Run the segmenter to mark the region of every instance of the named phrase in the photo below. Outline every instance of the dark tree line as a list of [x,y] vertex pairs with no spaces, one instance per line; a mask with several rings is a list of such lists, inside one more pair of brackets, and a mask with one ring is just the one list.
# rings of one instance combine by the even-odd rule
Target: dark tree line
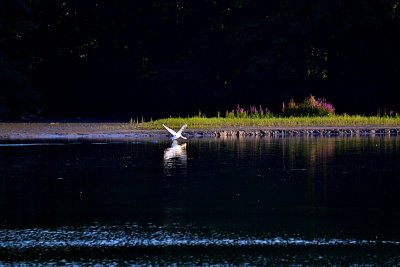
[[339,112],[375,114],[378,109],[397,109],[400,74],[400,43],[398,36],[400,32],[400,1],[390,0],[322,1],[290,0],[233,0],[229,1],[217,0],[150,0],[146,1],[114,0],[1,0],[0,5],[0,118],[42,117],[107,116],[142,114],[155,117],[160,116],[196,114],[199,109],[209,115],[232,108],[237,105],[261,104],[279,112],[281,103],[293,97],[301,100],[311,93],[326,98],[335,105]]

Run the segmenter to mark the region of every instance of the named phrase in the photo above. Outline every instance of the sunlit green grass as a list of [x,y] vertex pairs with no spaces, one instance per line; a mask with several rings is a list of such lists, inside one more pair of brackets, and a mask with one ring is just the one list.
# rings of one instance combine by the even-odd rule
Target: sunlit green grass
[[147,122],[136,124],[137,128],[148,129],[163,129],[162,124],[168,125],[169,127],[176,128],[180,128],[183,124],[187,124],[188,128],[197,129],[210,129],[234,127],[292,127],[335,126],[347,126],[400,126],[400,116],[394,117],[363,116],[357,115],[350,116],[348,115],[333,115],[335,116],[319,117],[282,117],[260,118],[242,118],[232,117],[234,118],[213,117],[209,118],[196,116],[184,118],[168,118],[156,120],[151,122]]

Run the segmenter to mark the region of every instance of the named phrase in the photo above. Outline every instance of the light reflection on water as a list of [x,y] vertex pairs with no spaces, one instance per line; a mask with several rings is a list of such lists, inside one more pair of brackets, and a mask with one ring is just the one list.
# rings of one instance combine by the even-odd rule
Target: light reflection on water
[[[333,264],[352,262],[352,266],[375,264],[378,258],[380,264],[391,265],[398,263],[400,259],[398,252],[400,241],[382,241],[353,239],[325,238],[305,239],[299,236],[272,236],[268,234],[249,235],[221,232],[214,229],[199,228],[194,225],[183,226],[178,224],[158,226],[152,224],[142,225],[126,223],[119,225],[106,225],[98,223],[84,226],[49,228],[10,229],[0,231],[0,264],[10,266],[14,264],[21,265],[43,264],[55,266],[69,264],[76,264],[88,266],[95,264],[109,265],[116,264],[172,265],[179,264],[193,265],[214,264],[218,266],[260,264],[296,264],[302,266]],[[358,252],[348,253],[348,251],[375,251],[376,249],[386,251],[381,258],[369,253]]]
[[280,236],[272,237],[267,234],[260,233],[256,236],[233,233],[218,232],[217,230],[204,228],[198,228],[193,225],[168,225],[158,226],[149,224],[142,226],[135,224],[126,224],[120,225],[106,225],[96,224],[88,226],[49,228],[7,229],[0,230],[0,248],[5,249],[42,249],[75,247],[80,248],[89,247],[158,247],[181,246],[223,246],[232,247],[281,246],[351,246],[400,245],[400,241],[383,240],[379,241],[375,240],[346,239],[334,238],[331,239],[327,238],[305,239],[301,237]]
[[0,147],[17,147],[34,146],[51,146],[62,145],[66,145],[63,143],[0,143]]
[[[298,237],[272,237],[267,235],[247,236],[234,233],[225,233],[210,229],[200,229],[193,225],[182,226],[178,225],[139,225],[126,223],[120,226],[95,224],[90,226],[68,227],[60,227],[55,229],[41,228],[5,230],[0,230],[0,265],[5,266],[23,265],[27,266],[43,264],[47,266],[73,265],[86,266],[111,266],[131,264],[147,266],[174,265],[215,265],[222,266],[275,265],[318,266],[325,265],[342,265],[361,266],[378,264],[388,266],[394,266],[399,263],[400,257],[398,253],[400,242],[396,241],[385,241],[350,239],[329,239],[325,238],[305,239]],[[376,250],[384,251],[380,256],[376,256]]]
[[175,140],[170,144],[172,145],[164,150],[163,161],[165,173],[169,176],[173,174],[173,170],[179,169],[183,174],[186,174],[187,162],[187,154],[186,150],[187,144],[185,143],[181,144],[177,143],[179,142]]

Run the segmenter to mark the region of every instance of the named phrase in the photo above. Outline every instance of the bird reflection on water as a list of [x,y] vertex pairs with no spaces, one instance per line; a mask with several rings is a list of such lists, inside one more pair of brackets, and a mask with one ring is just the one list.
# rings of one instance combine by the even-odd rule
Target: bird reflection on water
[[165,149],[164,152],[164,159],[163,157],[164,169],[167,174],[171,174],[170,171],[175,170],[173,169],[182,170],[186,170],[187,164],[187,154],[186,149],[187,145],[186,143],[180,144],[175,140],[176,141],[173,141],[170,147]]

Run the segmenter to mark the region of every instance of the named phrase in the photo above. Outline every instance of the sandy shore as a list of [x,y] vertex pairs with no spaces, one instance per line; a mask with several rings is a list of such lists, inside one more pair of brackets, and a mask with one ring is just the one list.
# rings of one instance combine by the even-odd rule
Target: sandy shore
[[[0,123],[0,140],[23,140],[46,139],[66,139],[70,140],[79,139],[147,139],[168,139],[168,132],[161,130],[140,130],[127,123]],[[369,126],[353,126],[333,127],[329,126],[325,127],[260,127],[256,128],[252,127],[231,127],[205,130],[187,129],[184,133],[188,138],[215,137],[239,137],[286,136],[355,136],[378,135],[400,135],[400,126],[381,126],[371,125]]]

